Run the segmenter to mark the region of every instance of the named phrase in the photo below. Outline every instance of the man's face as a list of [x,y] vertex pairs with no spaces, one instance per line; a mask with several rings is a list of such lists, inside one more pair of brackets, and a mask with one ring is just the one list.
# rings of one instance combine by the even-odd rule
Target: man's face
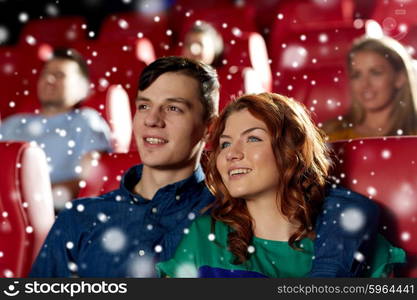
[[79,67],[76,62],[66,59],[56,58],[58,59],[53,59],[46,63],[40,75],[37,86],[38,96],[43,107],[48,106],[53,106],[59,108],[69,108],[73,106],[81,100],[87,95],[87,88],[88,84],[85,78],[81,75]]
[[134,119],[134,132],[141,159],[145,166],[158,169],[179,169],[194,166],[204,145],[203,137],[205,133],[206,125],[203,119],[203,106],[199,99],[199,85],[196,79],[180,73],[169,72],[161,75],[144,91],[138,91],[138,96],[136,102],[136,111]]

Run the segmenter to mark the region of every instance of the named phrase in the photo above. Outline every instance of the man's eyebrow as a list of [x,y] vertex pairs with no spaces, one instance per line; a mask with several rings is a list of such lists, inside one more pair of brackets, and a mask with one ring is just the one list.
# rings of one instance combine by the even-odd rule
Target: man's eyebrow
[[[260,127],[251,127],[253,128],[249,128],[243,131],[240,135],[242,136],[247,134],[255,130],[259,129],[264,131],[266,132],[268,131],[264,128]],[[219,136],[221,137],[219,138],[231,138],[231,136],[223,134]]]
[[[173,98],[168,98],[164,100],[167,102],[176,103],[180,103],[185,105],[189,108],[193,107],[192,106],[192,104],[190,100],[180,97],[171,97]],[[137,96],[135,100],[136,102],[141,101],[149,102],[152,101],[148,98],[140,96]]]
[[137,102],[138,101],[145,101],[150,102],[150,99],[149,99],[145,97],[140,96],[136,97],[135,101]]
[[185,105],[189,108],[191,108],[193,106],[190,100],[180,97],[175,97],[173,98],[167,98],[166,101],[169,102],[180,103]]

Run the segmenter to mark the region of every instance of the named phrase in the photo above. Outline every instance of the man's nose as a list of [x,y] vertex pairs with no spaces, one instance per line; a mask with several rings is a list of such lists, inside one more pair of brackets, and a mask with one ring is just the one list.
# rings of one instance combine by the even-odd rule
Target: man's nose
[[44,79],[47,83],[52,84],[54,84],[56,81],[56,77],[52,74],[46,74],[44,77]]
[[150,127],[161,127],[161,128],[165,126],[164,118],[163,117],[163,113],[158,109],[160,108],[153,108],[149,110],[144,120],[145,124],[145,126]]

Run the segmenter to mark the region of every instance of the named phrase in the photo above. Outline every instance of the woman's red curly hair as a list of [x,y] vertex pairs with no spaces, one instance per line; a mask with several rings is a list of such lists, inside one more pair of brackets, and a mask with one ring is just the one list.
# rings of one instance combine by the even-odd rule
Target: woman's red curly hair
[[298,224],[296,232],[292,234],[288,241],[292,248],[297,248],[294,242],[308,236],[314,237],[314,223],[317,215],[320,210],[325,193],[325,185],[331,160],[323,136],[320,131],[314,124],[303,105],[282,95],[270,93],[263,93],[254,95],[245,95],[231,102],[223,111],[213,127],[211,138],[211,145],[213,150],[208,160],[207,185],[216,198],[212,206],[211,214],[214,219],[225,223],[233,229],[228,235],[228,246],[230,250],[236,257],[236,265],[245,262],[249,257],[248,248],[253,237],[253,222],[244,200],[232,197],[223,183],[220,175],[216,167],[216,162],[219,151],[219,137],[223,133],[227,119],[232,113],[246,109],[255,117],[263,121],[271,134],[272,145],[278,170],[282,170],[279,175],[277,199],[282,199],[276,205],[292,224]]

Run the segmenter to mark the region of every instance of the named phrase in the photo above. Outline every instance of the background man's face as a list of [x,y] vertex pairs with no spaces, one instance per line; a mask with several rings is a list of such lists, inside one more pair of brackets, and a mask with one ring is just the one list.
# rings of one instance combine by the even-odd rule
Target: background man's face
[[184,45],[182,55],[188,58],[194,59],[210,65],[213,63],[216,54],[215,51],[215,43],[211,35],[207,33],[190,32],[186,36]]
[[81,100],[86,96],[86,79],[81,75],[79,67],[76,62],[65,59],[52,59],[45,65],[40,75],[37,86],[38,96],[42,106],[53,106],[61,108],[67,108],[71,107]]
[[158,77],[148,88],[143,91],[138,91],[138,97],[136,101],[136,111],[134,119],[134,132],[141,159],[145,166],[162,169],[179,168],[194,165],[200,151],[204,145],[203,138],[206,126],[203,120],[203,107],[200,101],[199,88],[197,80],[189,76],[173,72],[168,72]]

